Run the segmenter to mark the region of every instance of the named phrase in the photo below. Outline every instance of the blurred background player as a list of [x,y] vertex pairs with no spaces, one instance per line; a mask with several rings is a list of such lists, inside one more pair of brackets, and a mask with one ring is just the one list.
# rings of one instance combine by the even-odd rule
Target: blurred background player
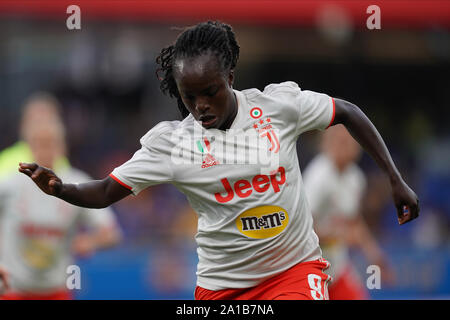
[[[73,263],[72,254],[84,257],[91,255],[97,249],[104,248],[117,244],[120,240],[121,234],[111,209],[93,210],[72,206],[56,198],[42,196],[26,179],[15,173],[4,175],[0,182],[0,262],[2,275],[8,274],[8,290],[0,298],[5,299],[72,299],[71,295],[66,287],[67,267]],[[39,94],[29,101],[24,111],[21,129],[21,134],[24,141],[20,143],[22,152],[29,150],[32,161],[39,161],[58,172],[62,175],[80,182],[87,180],[88,176],[82,172],[71,167],[65,156],[66,149],[65,140],[65,130],[58,113],[57,100],[46,94]]]
[[[30,126],[50,121],[57,122],[61,121],[59,114],[59,104],[55,97],[45,92],[37,92],[29,97],[25,103],[22,111],[22,115],[20,123],[20,140],[0,152],[0,179],[16,171],[17,162],[21,159],[27,159],[31,161],[33,157],[30,147],[25,140],[25,136],[26,132]],[[62,155],[56,161],[58,162],[58,166],[70,166],[66,156]]]
[[358,144],[341,124],[330,128],[323,134],[321,146],[322,152],[311,161],[304,172],[305,190],[314,219],[315,230],[319,237],[323,255],[331,264],[330,271],[334,281],[329,285],[330,300],[356,300],[366,299],[370,297],[363,281],[359,276],[349,254],[349,248],[354,245],[361,250],[369,263],[380,266],[383,280],[392,281],[393,275],[380,248],[366,224],[360,212],[361,203],[366,187],[366,177],[356,163],[361,154],[361,150]]

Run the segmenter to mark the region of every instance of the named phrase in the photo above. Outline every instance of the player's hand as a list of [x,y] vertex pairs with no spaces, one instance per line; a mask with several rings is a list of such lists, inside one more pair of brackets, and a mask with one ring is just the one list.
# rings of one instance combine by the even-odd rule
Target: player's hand
[[411,188],[401,179],[392,183],[392,192],[394,203],[397,209],[398,223],[401,225],[406,223],[418,217],[420,209],[419,206],[419,200],[417,196]]
[[62,182],[60,178],[51,170],[47,168],[40,166],[35,163],[19,163],[19,171],[25,174],[31,178],[41,190],[47,194],[54,196],[58,196],[61,192],[62,188]]
[[0,295],[5,293],[8,289],[9,291],[9,284],[8,277],[9,279],[8,273],[1,265],[0,267],[0,284],[3,284],[1,285],[0,286]]

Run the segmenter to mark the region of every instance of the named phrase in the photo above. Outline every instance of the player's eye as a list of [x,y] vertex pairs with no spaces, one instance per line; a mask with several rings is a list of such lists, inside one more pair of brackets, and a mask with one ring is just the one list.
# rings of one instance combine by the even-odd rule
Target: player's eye
[[211,90],[207,92],[207,96],[212,97],[216,95],[218,91],[218,89],[213,89],[215,90]]

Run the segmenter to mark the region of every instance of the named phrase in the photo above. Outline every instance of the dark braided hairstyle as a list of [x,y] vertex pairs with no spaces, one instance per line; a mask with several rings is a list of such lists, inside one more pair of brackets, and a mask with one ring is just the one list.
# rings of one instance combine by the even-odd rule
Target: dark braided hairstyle
[[[208,21],[186,28],[178,37],[174,44],[162,49],[160,54],[156,60],[159,67],[156,72],[157,76],[160,81],[160,88],[163,93],[177,99],[178,106],[183,118],[189,115],[189,111],[185,106],[181,98],[175,81],[173,75],[173,63],[178,58],[196,57],[209,51],[217,57],[223,71],[229,71],[235,69],[239,56],[239,48],[232,28],[227,24],[217,21]],[[162,78],[159,73],[163,73]]]

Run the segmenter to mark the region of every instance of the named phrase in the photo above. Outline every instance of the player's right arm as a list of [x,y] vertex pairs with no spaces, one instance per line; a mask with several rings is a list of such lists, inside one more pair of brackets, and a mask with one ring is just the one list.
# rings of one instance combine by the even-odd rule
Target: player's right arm
[[19,171],[30,177],[42,191],[49,195],[57,197],[67,202],[77,206],[89,208],[104,208],[122,199],[131,194],[131,191],[120,184],[113,179],[108,177],[102,180],[94,180],[89,182],[77,184],[71,184],[63,183],[61,179],[51,170],[34,163],[19,163]]

